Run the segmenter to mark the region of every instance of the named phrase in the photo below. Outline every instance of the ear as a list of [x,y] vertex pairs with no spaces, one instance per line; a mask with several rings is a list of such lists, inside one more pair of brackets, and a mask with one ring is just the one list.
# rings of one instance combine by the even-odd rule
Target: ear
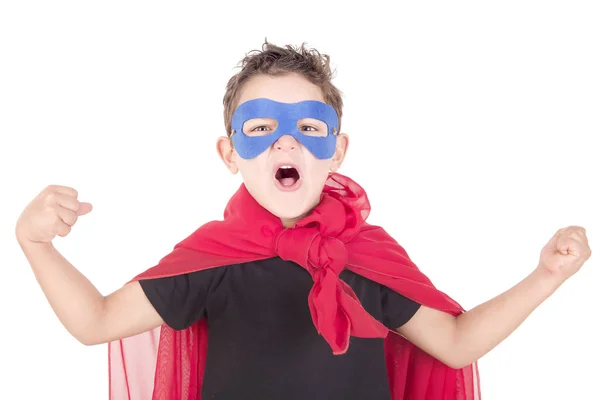
[[234,150],[232,141],[230,137],[223,136],[218,138],[217,143],[217,151],[220,157],[224,163],[231,173],[235,174],[238,172],[238,168],[235,162],[234,154]]
[[344,133],[340,133],[337,137],[336,145],[336,149],[334,154],[331,160],[331,165],[330,170],[335,173],[341,166],[343,162],[348,149],[349,143],[349,139],[348,135]]

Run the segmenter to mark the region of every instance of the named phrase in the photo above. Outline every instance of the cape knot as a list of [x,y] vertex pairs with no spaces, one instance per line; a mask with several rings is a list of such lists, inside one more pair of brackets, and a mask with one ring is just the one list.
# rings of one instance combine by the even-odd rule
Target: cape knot
[[307,228],[286,229],[277,237],[275,251],[282,259],[293,261],[307,269],[315,279],[315,274],[321,274],[327,270],[332,271],[336,277],[341,273],[348,261],[348,255],[344,243],[335,237],[331,236],[322,236],[318,230]]
[[329,269],[338,277],[346,265],[348,260],[348,255],[344,243],[335,237],[329,236],[323,236],[319,234],[314,239],[310,247],[308,255],[308,259],[311,265],[316,269]]

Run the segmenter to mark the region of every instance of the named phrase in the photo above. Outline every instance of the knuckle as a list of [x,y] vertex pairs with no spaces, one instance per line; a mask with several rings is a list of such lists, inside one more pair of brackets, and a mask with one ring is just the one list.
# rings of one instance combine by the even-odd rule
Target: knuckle
[[67,217],[67,223],[70,225],[74,225],[77,221],[77,217],[74,213],[70,213]]
[[44,197],[45,202],[46,204],[53,203],[56,201],[57,197],[57,193],[54,191],[49,191]]
[[61,226],[59,230],[59,235],[63,237],[70,233],[71,228],[67,226]]
[[60,219],[59,217],[59,213],[57,207],[49,206],[48,206],[46,210],[49,215],[51,216],[52,220],[52,221],[56,222]]
[[56,218],[55,218],[53,222],[52,228],[53,232],[57,233],[58,232],[60,231],[60,219]]

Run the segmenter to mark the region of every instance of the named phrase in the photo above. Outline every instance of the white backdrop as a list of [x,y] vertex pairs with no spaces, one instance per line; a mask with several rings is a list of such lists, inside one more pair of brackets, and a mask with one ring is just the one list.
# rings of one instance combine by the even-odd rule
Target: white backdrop
[[[23,207],[47,184],[70,185],[95,206],[93,213],[81,218],[69,237],[56,240],[56,247],[106,295],[166,255],[176,243],[205,222],[221,217],[224,205],[242,180],[229,174],[216,155],[215,141],[223,133],[222,100],[225,84],[245,52],[259,48],[265,38],[279,45],[306,43],[331,56],[345,101],[343,127],[352,140],[342,171],[366,187],[374,209],[368,222],[385,226],[436,285],[469,309],[509,288],[536,267],[540,250],[557,229],[571,224],[586,227],[593,252],[600,238],[600,195],[598,191],[600,117],[600,10],[596,2],[423,2],[391,6],[371,1],[354,10],[340,2],[212,2],[208,6],[195,2],[20,2],[0,4],[0,233],[2,369],[1,399],[107,399],[106,346],[85,347],[69,336],[48,305],[14,237],[14,224]],[[597,381],[600,331],[597,323],[599,272],[598,257],[593,255],[586,265],[502,344],[480,360],[483,400],[558,399],[600,398]]]

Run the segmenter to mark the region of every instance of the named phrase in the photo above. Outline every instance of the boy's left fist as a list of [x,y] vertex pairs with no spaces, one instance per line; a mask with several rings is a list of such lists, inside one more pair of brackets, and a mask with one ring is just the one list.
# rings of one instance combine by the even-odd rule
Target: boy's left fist
[[541,251],[539,268],[540,268],[561,280],[566,280],[578,271],[591,255],[591,250],[588,244],[585,228],[577,226],[570,226],[558,230]]

